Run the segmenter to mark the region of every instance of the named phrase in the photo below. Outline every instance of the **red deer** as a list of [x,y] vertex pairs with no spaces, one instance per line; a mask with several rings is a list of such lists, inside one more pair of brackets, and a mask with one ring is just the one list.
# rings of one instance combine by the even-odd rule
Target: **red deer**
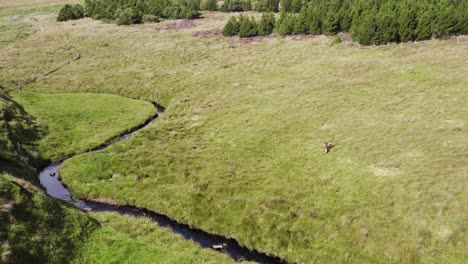
[[323,147],[325,153],[327,153],[335,146],[333,142],[332,141],[328,141],[328,142],[323,143],[322,147]]

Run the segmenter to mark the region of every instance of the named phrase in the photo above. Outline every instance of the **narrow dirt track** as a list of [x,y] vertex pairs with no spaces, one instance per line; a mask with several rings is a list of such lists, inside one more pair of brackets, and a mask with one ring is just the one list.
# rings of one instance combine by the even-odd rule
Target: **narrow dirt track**
[[38,22],[37,18],[31,17],[33,18],[29,17],[24,20],[24,21],[38,28],[40,32],[41,31],[44,31],[44,25]]
[[[76,55],[70,60],[62,64],[55,68],[44,73],[43,76],[45,77],[51,74],[56,72],[65,66],[81,58],[81,52],[77,51],[74,45],[70,44],[68,39],[65,35],[64,37],[64,41],[72,47],[72,50],[76,51]],[[30,24],[39,29],[39,31],[45,31],[45,27],[44,24],[40,23],[36,17],[28,17],[24,19],[25,22]]]

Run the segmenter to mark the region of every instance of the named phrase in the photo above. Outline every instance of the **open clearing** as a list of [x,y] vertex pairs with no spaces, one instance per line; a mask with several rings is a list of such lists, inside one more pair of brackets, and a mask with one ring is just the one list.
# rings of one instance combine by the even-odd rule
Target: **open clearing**
[[[329,46],[332,37],[320,36],[300,39],[276,37],[250,42],[218,35],[196,36],[199,31],[215,32],[228,20],[229,14],[206,13],[205,18],[193,21],[196,26],[173,30],[159,30],[175,21],[123,27],[86,19],[61,23],[55,22],[55,14],[48,13],[36,16],[46,30],[2,47],[0,59],[0,79],[29,91],[48,93],[104,93],[156,101],[167,107],[164,116],[145,131],[102,152],[82,155],[66,161],[60,173],[76,197],[111,198],[121,203],[145,207],[207,231],[233,237],[245,245],[276,254],[292,262],[348,263],[466,263],[468,205],[468,137],[466,127],[468,120],[468,43],[445,40],[374,47],[361,47],[348,41],[336,46]],[[57,73],[44,77],[45,69],[54,69],[75,55],[72,45],[81,52],[81,59],[60,69]],[[326,156],[321,148],[322,143],[333,138],[337,145]]]

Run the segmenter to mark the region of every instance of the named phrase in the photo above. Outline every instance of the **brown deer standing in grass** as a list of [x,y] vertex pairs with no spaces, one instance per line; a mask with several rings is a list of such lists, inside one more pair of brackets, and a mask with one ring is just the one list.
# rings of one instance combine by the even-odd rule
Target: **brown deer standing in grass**
[[331,139],[333,140],[323,143],[322,147],[323,147],[325,154],[326,154],[336,145],[333,143],[334,139]]

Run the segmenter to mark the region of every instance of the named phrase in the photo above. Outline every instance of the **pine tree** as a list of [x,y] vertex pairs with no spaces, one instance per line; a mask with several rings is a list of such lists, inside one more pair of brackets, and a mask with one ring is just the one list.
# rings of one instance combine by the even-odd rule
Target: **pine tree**
[[302,0],[292,0],[291,7],[291,12],[299,13],[303,6],[303,4]]
[[436,11],[436,18],[433,25],[433,31],[437,37],[444,37],[452,34],[457,32],[458,20],[456,16],[457,12],[453,3],[451,0],[438,0],[438,1],[435,7]]
[[221,7],[221,11],[224,12],[230,12],[230,10],[231,0],[224,0],[223,5]]
[[307,27],[310,34],[318,35],[322,33],[321,28],[322,27],[322,23],[320,11],[320,2],[317,0],[313,0],[308,3],[306,20],[307,22]]
[[224,36],[228,37],[237,35],[238,33],[239,35],[240,25],[240,24],[236,17],[232,16],[228,21],[224,27],[222,32]]
[[304,6],[300,12],[298,16],[296,17],[293,32],[295,34],[306,34],[308,33],[307,24],[307,10]]
[[192,19],[195,19],[199,17],[200,15],[199,11],[200,9],[201,4],[201,0],[186,0],[182,2],[183,9],[185,9],[185,14],[183,11],[183,15],[178,18]]
[[251,11],[252,9],[252,5],[251,0],[244,0],[240,3],[242,3],[242,7],[243,11]]
[[265,12],[267,13],[263,13],[261,18],[258,24],[257,29],[259,35],[261,36],[265,36],[270,35],[273,31],[275,24],[275,19],[274,14],[270,12]]
[[458,11],[458,29],[460,34],[468,34],[468,0],[463,0],[465,1],[462,1],[457,9]]
[[216,11],[218,9],[217,0],[205,0],[203,3],[203,9],[205,10],[212,11]]
[[138,24],[142,22],[142,17],[138,12],[138,11],[132,8],[126,8],[125,10],[121,11],[116,21],[117,25],[125,25]]
[[381,6],[379,11],[376,16],[376,26],[377,26],[375,34],[373,44],[385,44],[391,42],[395,42],[399,40],[398,36],[398,32],[399,28],[397,17],[395,13],[395,9],[394,2],[388,1]]
[[60,21],[74,20],[79,19],[84,17],[84,9],[82,5],[78,4],[72,5],[67,4],[62,8],[60,9],[59,14],[57,18],[57,21],[62,22]]
[[339,11],[340,15],[340,30],[344,32],[348,32],[349,31],[351,27],[353,14],[354,10],[350,5],[348,0],[345,0],[341,6]]
[[429,6],[425,6],[427,7],[423,7],[420,14],[418,14],[418,24],[416,30],[416,40],[420,41],[421,40],[427,40],[431,38],[432,36],[432,24],[435,18],[434,13],[433,15],[433,10],[434,9]]
[[84,10],[83,6],[79,4],[74,4],[72,10],[73,8],[73,18],[71,19],[79,19],[84,17]]
[[328,35],[332,35],[338,33],[340,29],[340,0],[333,0],[327,3],[327,6],[323,5],[323,8],[321,8],[320,12],[322,15],[323,19],[323,23],[321,27],[321,31],[326,34]]
[[245,18],[240,20],[240,25],[239,36],[242,38],[253,37],[257,35],[257,24],[253,16],[250,18],[246,17]]
[[281,35],[289,35],[293,33],[295,21],[295,16],[291,14],[288,14],[284,12],[282,12],[282,13],[279,20],[277,21],[276,26],[277,32]]
[[279,6],[280,0],[263,0],[261,1],[265,1],[265,10],[263,11],[272,12],[278,12],[279,10]]
[[66,21],[72,19],[73,15],[73,8],[71,5],[67,4],[65,6],[60,9],[59,14],[57,18],[57,21],[61,22],[62,21]]
[[353,19],[353,23],[350,31],[352,38],[362,44],[367,45],[373,44],[376,31],[376,12],[375,8],[370,8],[365,10],[361,13],[356,15]]
[[411,0],[407,1],[401,2],[398,8],[398,13],[400,14],[398,19],[399,29],[399,37],[400,41],[405,42],[410,41],[414,41],[416,37],[417,15],[414,7]]
[[288,12],[292,12],[292,4],[293,0],[282,0],[280,1],[281,5],[281,11]]
[[241,0],[231,0],[230,3],[228,10],[231,12],[240,12],[244,11],[243,8],[243,4]]

